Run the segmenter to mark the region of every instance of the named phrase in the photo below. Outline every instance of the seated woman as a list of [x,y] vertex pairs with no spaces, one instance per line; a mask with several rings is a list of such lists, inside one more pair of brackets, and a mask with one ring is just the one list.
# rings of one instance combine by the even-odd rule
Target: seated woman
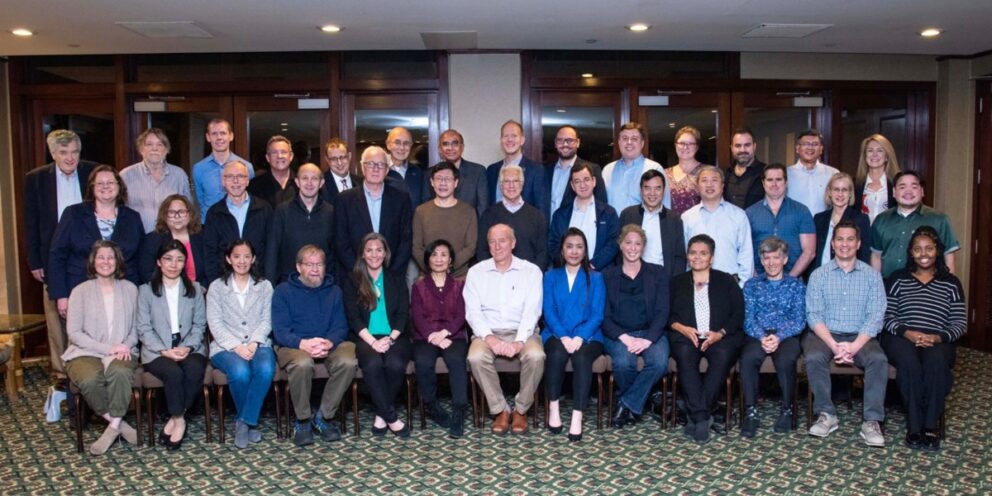
[[[462,437],[464,416],[467,405],[467,387],[468,375],[466,361],[468,347],[465,316],[465,304],[462,294],[465,280],[456,278],[450,274],[456,264],[453,247],[443,238],[429,244],[424,251],[424,264],[429,270],[429,277],[420,278],[412,287],[410,312],[413,322],[412,348],[416,369],[418,389],[431,419],[440,426],[449,429],[449,435],[454,438]],[[438,403],[436,391],[436,361],[438,356],[442,357],[448,370],[448,377],[452,393],[452,409],[450,417]]]
[[157,265],[157,254],[161,245],[171,240],[179,240],[185,247],[188,254],[185,270],[189,279],[202,283],[206,281],[203,237],[199,214],[193,202],[179,193],[166,197],[159,207],[154,230],[147,234],[142,242],[138,256],[141,281],[146,283],[151,280]]
[[748,280],[744,287],[745,318],[744,325],[745,337],[740,359],[740,370],[745,409],[741,436],[753,438],[760,424],[757,405],[760,366],[768,355],[772,357],[782,394],[780,413],[774,425],[775,433],[789,433],[792,429],[793,418],[792,403],[797,362],[800,352],[799,336],[806,325],[805,296],[805,287],[800,280],[786,273],[784,269],[788,261],[788,243],[773,235],[763,240],[759,246],[760,261],[765,270],[763,274]]
[[207,303],[207,320],[212,338],[210,345],[210,357],[212,365],[227,376],[229,389],[237,410],[234,445],[243,450],[250,443],[259,443],[263,437],[257,425],[261,409],[275,373],[276,360],[271,341],[271,305],[273,289],[269,281],[261,278],[255,263],[256,255],[250,242],[241,238],[226,248],[224,275],[211,283]]
[[[708,441],[711,416],[726,376],[737,360],[743,340],[744,301],[742,293],[734,277],[729,274],[711,268],[714,254],[715,242],[709,235],[701,234],[693,237],[688,241],[687,256],[691,271],[676,276],[672,282],[670,327],[675,331],[671,337],[671,349],[678,368],[678,377],[686,407],[687,423],[684,432],[701,444]],[[708,369],[705,375],[698,370],[703,357],[707,357]]]
[[410,342],[403,334],[409,314],[409,298],[404,276],[383,269],[389,265],[390,253],[386,239],[380,234],[373,232],[364,237],[361,244],[361,253],[350,276],[344,279],[343,289],[346,310],[350,327],[357,337],[356,348],[357,359],[374,405],[376,414],[372,431],[375,436],[385,435],[387,428],[402,439],[410,435],[409,427],[398,417],[394,404],[404,379],[406,367],[410,357]]
[[[622,264],[611,266],[602,272],[606,290],[606,301],[602,327],[604,346],[611,357],[618,399],[611,422],[616,429],[633,422],[641,414],[653,387],[667,373],[669,357],[669,342],[665,332],[669,313],[669,278],[663,267],[645,262],[641,258],[646,240],[646,233],[638,224],[628,224],[622,229],[618,245],[622,256]],[[644,360],[644,367],[638,371],[638,357]]]
[[545,378],[549,402],[548,419],[549,430],[556,434],[562,431],[562,422],[559,407],[567,362],[571,359],[573,371],[572,389],[573,395],[573,407],[568,437],[570,441],[579,441],[582,437],[582,417],[588,401],[592,379],[592,364],[603,352],[601,325],[606,291],[602,274],[592,271],[589,262],[585,236],[581,230],[571,227],[565,232],[560,250],[563,265],[544,274],[543,313],[545,325],[541,332],[546,356]]
[[138,340],[135,325],[138,289],[125,278],[124,255],[114,241],[98,240],[93,244],[87,265],[90,278],[73,288],[68,301],[67,333],[69,345],[62,357],[66,364],[67,375],[80,390],[83,397],[95,413],[105,419],[109,424],[99,439],[90,446],[89,452],[94,455],[103,455],[118,438],[122,437],[129,443],[137,446],[137,432],[122,419],[130,403]]
[[910,448],[937,451],[940,446],[939,422],[944,413],[946,396],[951,392],[957,341],[967,332],[965,297],[960,281],[949,270],[944,260],[945,248],[937,232],[931,226],[921,226],[913,233],[907,252],[907,262],[905,268],[892,274],[887,282],[888,302],[881,342],[889,361],[897,370],[897,381],[907,412],[907,428],[906,443]]
[[186,265],[187,252],[181,241],[171,240],[161,245],[157,258],[157,267],[150,282],[139,287],[137,328],[141,344],[141,359],[145,370],[161,380],[164,384],[167,407],[170,417],[159,436],[160,442],[170,450],[176,450],[181,446],[186,430],[185,413],[193,404],[202,390],[207,359],[205,355],[204,336],[206,312],[202,288],[187,276]]

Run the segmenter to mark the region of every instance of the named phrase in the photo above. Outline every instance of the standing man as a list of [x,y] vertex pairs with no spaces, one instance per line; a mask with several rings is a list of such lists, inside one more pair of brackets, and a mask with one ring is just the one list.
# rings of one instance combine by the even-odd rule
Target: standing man
[[[480,217],[490,203],[490,190],[485,167],[480,164],[464,160],[462,156],[464,149],[464,140],[461,133],[453,129],[448,129],[441,134],[440,138],[439,149],[442,160],[450,162],[458,168],[460,180],[454,196],[474,207]],[[428,182],[424,181],[421,199],[425,201],[433,198],[433,191]]]
[[216,118],[208,122],[205,137],[212,149],[212,153],[193,166],[192,173],[196,200],[201,216],[201,223],[205,224],[208,210],[226,195],[221,176],[225,165],[231,161],[237,161],[241,163],[247,168],[249,180],[254,177],[254,168],[250,162],[236,155],[230,150],[230,146],[234,139],[234,135],[230,123],[224,119]]
[[[622,126],[617,138],[617,142],[622,158],[609,164],[603,169],[602,174],[606,187],[608,202],[616,211],[621,212],[627,207],[641,204],[640,189],[640,179],[644,172],[651,170],[663,171],[660,164],[643,156],[643,149],[646,142],[646,132],[643,126],[635,122],[628,122]],[[663,203],[667,208],[671,207],[670,191],[666,183],[666,188]]]
[[686,271],[687,261],[683,222],[678,214],[662,205],[666,182],[664,173],[656,170],[649,170],[642,174],[640,183],[642,204],[628,207],[620,214],[620,228],[629,224],[639,225],[646,233],[646,241],[642,255],[642,260],[663,267],[669,280]]
[[701,203],[681,214],[684,227],[684,239],[688,240],[699,234],[707,234],[715,240],[712,268],[728,273],[736,278],[741,286],[753,275],[754,263],[751,230],[747,215],[738,207],[723,199],[723,171],[716,166],[702,166],[697,177],[698,190],[701,197]]
[[808,129],[799,133],[795,147],[796,154],[799,158],[797,163],[788,168],[788,181],[790,186],[788,190],[788,197],[807,206],[812,216],[830,208],[825,199],[826,188],[831,177],[840,171],[819,161],[823,152],[823,141],[821,133],[814,129]]
[[295,261],[297,253],[303,246],[313,245],[319,248],[326,254],[333,253],[334,219],[334,207],[319,195],[324,184],[323,175],[319,167],[312,163],[304,163],[298,170],[295,179],[297,196],[275,208],[264,260],[265,276],[269,281],[277,284],[286,280],[295,272]]
[[564,204],[552,217],[548,238],[548,251],[550,259],[556,265],[563,262],[561,241],[570,227],[575,227],[585,234],[587,244],[586,249],[590,266],[597,271],[602,271],[613,264],[619,250],[618,237],[621,229],[617,212],[605,202],[597,201],[594,197],[595,179],[587,165],[579,164],[572,167],[570,185],[576,194],[571,204]]
[[390,168],[387,178],[398,180],[397,184],[407,191],[411,198],[411,207],[413,211],[423,202],[424,172],[420,166],[409,162],[413,143],[412,135],[406,128],[397,126],[389,131],[386,141],[386,147],[389,153]]
[[[223,274],[226,249],[231,242],[244,238],[250,242],[259,256],[264,257],[271,223],[272,210],[268,203],[248,193],[247,188],[249,174],[247,166],[239,161],[231,161],[223,168],[222,180],[226,195],[208,210],[207,221],[203,229],[207,284]],[[258,261],[260,272],[265,274],[264,259]]]
[[337,198],[339,194],[357,186],[361,179],[358,175],[351,173],[351,154],[348,150],[347,144],[338,138],[333,138],[324,145],[324,155],[329,167],[325,174],[323,192],[324,199],[332,205],[336,204]]
[[146,234],[155,230],[160,204],[170,195],[179,194],[192,199],[189,178],[184,170],[179,167],[166,162],[166,157],[171,149],[168,137],[160,128],[150,128],[141,133],[136,140],[136,146],[143,160],[121,170],[120,175],[127,188],[128,195],[127,206],[138,212],[141,217]]
[[905,267],[908,246],[915,230],[922,225],[928,225],[936,231],[945,247],[945,262],[951,273],[955,272],[955,254],[960,248],[949,219],[945,214],[922,204],[925,192],[922,178],[915,171],[902,171],[896,175],[893,181],[896,206],[885,211],[877,216],[872,226],[872,250],[871,265],[886,278],[897,270]]
[[268,141],[266,147],[266,160],[270,166],[269,172],[258,176],[251,180],[248,187],[249,193],[260,198],[270,204],[274,208],[296,196],[296,191],[293,172],[290,167],[294,157],[292,145],[288,139],[280,135],[274,135]]
[[485,212],[479,222],[479,239],[477,245],[477,260],[482,261],[491,258],[487,236],[490,228],[498,224],[508,225],[520,239],[514,246],[513,255],[536,265],[543,270],[548,266],[547,242],[548,230],[548,222],[543,213],[534,206],[525,202],[521,196],[525,182],[523,169],[516,165],[502,167],[498,179],[503,200],[490,206]]
[[572,166],[579,163],[584,163],[588,165],[596,181],[594,195],[597,201],[607,202],[606,188],[602,176],[602,171],[599,165],[580,158],[576,155],[581,143],[576,127],[569,125],[564,125],[557,130],[554,143],[559,158],[555,163],[546,165],[544,171],[546,204],[539,206],[546,217],[550,219],[560,206],[564,204],[570,204],[574,198],[575,193],[569,186],[569,179]]
[[526,141],[522,125],[514,120],[510,120],[501,125],[500,138],[500,144],[505,156],[502,160],[489,165],[486,170],[488,185],[490,189],[490,198],[493,203],[501,201],[502,195],[498,185],[498,178],[501,168],[507,165],[518,165],[523,169],[525,177],[523,195],[524,201],[537,206],[543,206],[545,202],[545,192],[543,188],[543,165],[523,156],[522,148]]
[[761,200],[764,194],[761,177],[765,164],[756,159],[754,138],[753,134],[749,128],[743,127],[735,130],[732,136],[731,149],[733,160],[732,164],[727,168],[726,175],[725,199],[744,210]]
[[767,166],[762,171],[761,181],[765,194],[764,199],[748,208],[746,212],[751,228],[754,264],[758,274],[764,274],[764,267],[761,262],[759,247],[764,240],[770,237],[777,237],[786,242],[789,248],[785,270],[793,277],[800,278],[814,258],[816,250],[816,232],[812,216],[806,206],[786,196],[787,182],[787,171],[784,165],[775,163]]

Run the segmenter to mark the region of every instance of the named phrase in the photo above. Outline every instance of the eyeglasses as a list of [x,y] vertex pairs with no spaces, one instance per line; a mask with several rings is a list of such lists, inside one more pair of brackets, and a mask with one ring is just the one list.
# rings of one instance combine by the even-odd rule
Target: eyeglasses
[[694,142],[675,142],[676,146],[683,148],[690,148],[698,145]]
[[165,255],[159,260],[166,263],[171,263],[175,262],[180,264],[184,264],[187,259],[183,256],[179,256]]
[[378,170],[385,169],[389,166],[384,162],[380,162],[366,161],[362,162],[362,166],[367,168],[371,170]]
[[181,218],[187,215],[189,211],[185,209],[179,210],[166,210],[167,217],[174,218]]
[[803,141],[799,142],[798,146],[802,148],[817,148],[821,146],[822,146],[822,144],[818,142],[801,142]]
[[519,186],[523,181],[519,179],[505,179],[501,181],[501,184],[504,184],[512,186]]
[[303,264],[299,264],[306,269],[310,270],[315,269],[321,269],[325,267],[325,263],[301,263]]
[[398,139],[390,142],[393,146],[400,147],[408,147],[412,146],[412,141],[405,141],[399,140]]
[[102,181],[100,182],[95,182],[94,185],[99,188],[111,187],[119,185],[117,181]]
[[436,176],[431,180],[433,181],[440,184],[444,184],[453,183],[455,180],[455,178],[446,176]]
[[453,140],[451,141],[445,141],[441,142],[441,146],[444,147],[456,147],[462,144],[459,140]]
[[624,143],[637,143],[641,142],[641,137],[638,135],[634,136],[620,136],[618,140],[619,142]]
[[555,144],[562,145],[560,144],[569,145],[573,145],[578,142],[578,140],[573,138],[556,138],[555,140]]
[[247,174],[224,174],[223,178],[230,181],[245,181],[249,178]]

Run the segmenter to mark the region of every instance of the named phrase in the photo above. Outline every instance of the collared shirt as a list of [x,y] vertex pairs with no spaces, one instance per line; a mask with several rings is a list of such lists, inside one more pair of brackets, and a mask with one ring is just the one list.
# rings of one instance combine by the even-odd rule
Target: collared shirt
[[82,196],[80,188],[78,168],[68,175],[64,173],[56,166],[55,168],[56,184],[58,219],[60,220],[63,212],[68,207],[82,202]]
[[642,259],[647,262],[664,266],[662,239],[661,239],[660,216],[662,209],[660,206],[656,211],[651,212],[645,207],[641,227],[645,230],[647,240],[642,255]]
[[799,335],[806,326],[805,286],[800,280],[785,273],[780,280],[769,280],[764,274],[748,280],[744,287],[745,315],[744,330],[747,335],[756,339],[763,339],[766,330],[773,329],[779,341]]
[[824,324],[832,334],[864,334],[874,338],[882,328],[886,307],[886,294],[881,274],[859,260],[855,260],[854,268],[848,273],[838,265],[836,259],[815,270],[810,277],[806,295],[807,323],[811,329],[818,324]]
[[913,211],[907,216],[901,215],[898,211],[898,207],[891,208],[880,214],[872,225],[872,252],[881,253],[882,261],[882,276],[887,277],[897,270],[905,267],[907,249],[913,233],[920,226],[927,225],[935,229],[945,247],[945,253],[953,253],[960,248],[949,219],[945,214],[921,204],[917,209]]
[[521,209],[525,203],[521,196],[516,203],[512,203],[505,198],[502,201],[504,207],[510,214],[515,213]]
[[246,194],[245,199],[240,206],[234,204],[230,197],[225,197],[226,205],[229,211],[234,217],[237,223],[238,227],[239,236],[243,235],[243,230],[249,206],[251,199],[250,195]]
[[468,272],[463,293],[466,309],[466,318],[476,337],[483,338],[493,333],[493,329],[516,329],[516,341],[524,342],[533,335],[542,312],[543,274],[537,266],[514,256],[507,271],[503,272],[497,271],[494,259],[488,259],[474,265]]
[[862,198],[855,201],[861,201],[861,211],[869,216],[870,223],[873,223],[876,217],[887,209],[890,199],[888,196],[888,186],[887,188],[888,179],[886,175],[882,174],[879,181],[881,186],[879,190],[875,191],[871,191],[869,187],[874,182],[870,176],[866,176]]
[[[503,164],[504,167],[510,165],[519,165],[523,157],[522,153],[520,156],[514,160],[506,161],[508,160],[504,159]],[[496,196],[495,201],[496,202],[502,201],[502,193],[499,187],[497,187],[495,193]]]
[[808,169],[800,162],[788,167],[788,197],[801,203],[807,207],[813,216],[831,207],[825,201],[826,188],[830,178],[839,171],[830,166],[818,161],[812,170]]
[[380,220],[381,216],[382,200],[385,186],[383,185],[377,197],[369,190],[367,186],[363,184],[363,188],[368,208],[373,229],[374,232],[380,232]]
[[551,212],[552,214],[560,208],[566,190],[569,186],[571,169],[575,162],[577,157],[573,157],[571,160],[563,162],[560,158],[553,168],[551,199]]
[[390,165],[390,169],[398,173],[404,180],[409,166],[407,162],[402,162],[404,163],[394,164]]
[[237,282],[232,275],[230,286],[232,294],[234,294],[238,301],[241,308],[244,309],[247,298],[249,287],[254,283],[250,278],[243,288],[239,287]]
[[815,236],[816,231],[812,216],[807,208],[800,203],[787,197],[783,198],[777,215],[772,213],[767,197],[760,202],[753,205],[746,210],[752,233],[754,260],[754,266],[759,274],[764,273],[764,269],[760,262],[759,244],[768,237],[776,236],[788,243],[788,254],[789,258],[785,268],[786,272],[790,271],[802,253],[800,234],[811,234]]
[[[201,222],[205,224],[208,208],[226,196],[221,179],[224,164],[217,163],[212,152],[193,166],[192,171],[193,180],[196,197],[201,216]],[[231,152],[228,161],[239,161],[245,164],[248,170],[249,180],[255,177],[253,164]]]
[[737,277],[741,287],[752,276],[754,263],[750,224],[744,211],[725,200],[721,200],[717,208],[713,211],[706,209],[703,202],[682,213],[685,240],[687,244],[692,237],[698,234],[707,234],[716,241],[712,267]]
[[120,175],[128,190],[128,199],[127,206],[137,211],[141,218],[146,233],[154,231],[160,204],[169,196],[173,194],[180,194],[192,200],[188,177],[183,169],[168,163],[163,164],[162,178],[157,182],[152,176],[149,168],[144,161],[130,165],[121,171]]
[[350,189],[355,186],[351,182],[350,175],[340,176],[333,172],[332,171],[331,176],[336,187],[339,193]]
[[[647,160],[644,156],[640,155],[628,164],[623,158],[607,165],[604,170],[603,176],[606,183],[608,202],[617,212],[622,212],[625,207],[641,204],[640,183],[640,177],[648,169],[662,170],[659,164]],[[667,203],[663,202],[666,207],[670,206],[670,193],[666,183],[665,199]],[[609,172],[606,169],[613,169]]]
[[595,256],[597,230],[595,201],[590,199],[584,210],[579,208],[579,201],[577,198],[573,204],[572,216],[570,217],[569,227],[576,227],[584,233],[588,244],[587,248],[589,260]]

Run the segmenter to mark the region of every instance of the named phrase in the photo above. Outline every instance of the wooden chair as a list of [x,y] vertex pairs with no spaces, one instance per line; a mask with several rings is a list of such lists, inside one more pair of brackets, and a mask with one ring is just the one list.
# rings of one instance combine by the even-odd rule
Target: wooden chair
[[[289,423],[285,416],[286,405],[283,404],[283,398],[282,389],[285,385],[288,378],[285,372],[281,367],[277,367],[276,372],[273,378],[273,393],[276,409],[276,435],[278,440],[284,438],[283,422]],[[219,440],[220,444],[226,443],[226,428],[224,410],[224,391],[228,384],[228,379],[225,373],[217,369],[212,369],[212,383],[213,387],[216,392],[216,401],[218,418]],[[205,385],[204,388],[209,387]]]
[[[793,394],[791,407],[793,412],[792,428],[796,429],[798,425],[798,420],[797,416],[798,410],[798,376],[803,370],[803,361],[799,358],[796,363],[796,377],[793,382]],[[743,391],[744,387],[740,374],[738,374],[739,392],[739,406],[741,414],[739,417],[739,427],[743,427],[744,419],[744,411],[745,409]],[[771,355],[765,357],[759,369],[759,374],[775,374],[776,370]],[[739,371],[739,362],[737,368]]]
[[10,404],[17,404],[19,400],[18,393],[17,378],[16,374],[19,367],[20,350],[19,349],[19,342],[14,335],[0,335],[0,371],[4,376],[4,382],[5,388]]
[[[596,379],[597,389],[597,409],[596,422],[597,430],[602,430],[603,426],[602,415],[607,398],[607,396],[604,392],[604,384],[603,375],[607,373],[611,370],[611,360],[609,355],[603,354],[598,357],[592,364],[592,371]],[[549,398],[545,386],[545,399],[544,404],[545,412],[549,412]],[[566,373],[573,372],[571,360],[566,363]],[[548,427],[548,416],[546,413],[544,425]],[[610,388],[613,386],[612,376],[611,374]],[[609,394],[612,401],[612,388]]]
[[[725,410],[725,416],[727,428],[731,425],[732,417],[732,407],[733,377],[738,371],[738,367],[736,363],[729,371],[725,379],[725,399],[726,403]],[[677,365],[674,359],[670,357],[669,366],[669,375],[671,376],[672,392],[672,400],[673,402],[669,424],[673,427],[677,425],[677,416],[678,404],[675,398],[678,391],[678,384]],[[705,356],[701,358],[699,369],[700,373],[705,373],[708,369],[708,361]],[[662,396],[668,396],[664,392]]]
[[[475,381],[467,364],[467,372],[469,383],[469,391],[471,395],[470,401],[471,417],[474,426],[477,413]],[[418,394],[417,396],[419,405],[420,419],[420,426],[421,430],[425,430],[427,426],[426,417],[426,409],[422,397]],[[439,356],[436,360],[435,367],[435,371],[436,375],[449,375],[449,371],[442,357]]]
[[[81,454],[84,450],[83,435],[83,430],[86,417],[86,403],[82,396],[81,391],[75,383],[69,380],[69,386],[71,393],[73,402],[74,414],[73,422],[76,439],[76,451]],[[137,435],[138,446],[142,445],[142,387],[143,369],[139,367],[134,370],[132,389],[132,405],[135,411],[136,417],[136,423],[135,428]]]
[[[156,438],[155,431],[155,402],[158,391],[164,388],[164,383],[157,377],[149,372],[144,371],[141,378],[145,399],[145,406],[147,414],[148,424],[148,446],[154,446]],[[212,442],[212,425],[210,401],[210,390],[213,384],[212,379],[212,365],[208,362],[204,375],[203,382],[204,417],[206,436],[206,442]]]

